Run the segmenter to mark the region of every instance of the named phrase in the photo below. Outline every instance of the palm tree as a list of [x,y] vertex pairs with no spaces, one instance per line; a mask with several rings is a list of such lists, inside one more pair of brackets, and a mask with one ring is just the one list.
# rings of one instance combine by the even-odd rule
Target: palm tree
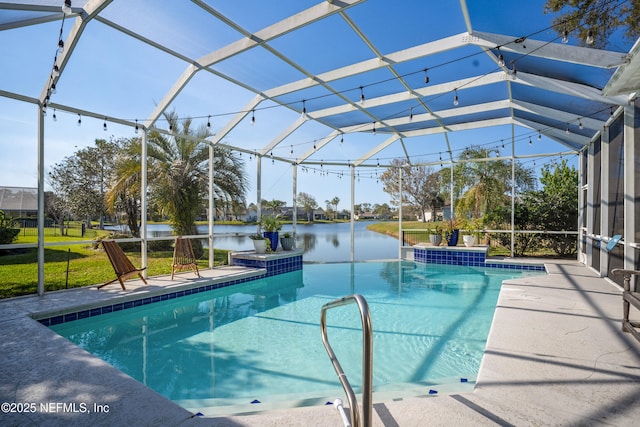
[[136,237],[140,237],[140,227],[139,223],[140,213],[141,165],[141,142],[139,138],[134,138],[124,142],[119,154],[116,156],[111,184],[106,194],[106,202],[109,212],[114,214],[118,211],[124,211],[126,223],[132,235]]
[[[485,161],[480,159],[486,159],[491,156],[493,149],[471,146],[464,149],[460,156],[460,162],[454,168],[454,190],[458,195],[458,203],[456,207],[457,216],[464,217],[480,218],[492,208],[503,204],[507,193],[511,192],[512,167],[510,162],[502,160]],[[533,174],[531,170],[524,168],[520,163],[515,163],[516,191],[530,190],[534,184]],[[442,177],[448,177],[445,172]]]
[[[175,112],[165,112],[163,114],[173,132],[170,137],[155,131],[150,133],[148,140],[148,154],[151,159],[150,185],[154,199],[163,213],[167,215],[174,232],[179,235],[197,234],[195,222],[201,212],[207,195],[209,146],[202,141],[211,135],[205,124],[193,130],[191,119],[180,120]],[[247,185],[242,162],[227,148],[219,144],[214,146],[214,176],[213,195],[218,200],[227,200],[244,201]],[[201,243],[195,240],[194,251],[198,257],[202,255]]]
[[[173,130],[173,135],[167,136],[156,131],[150,132],[148,140],[148,161],[150,198],[168,218],[176,235],[188,235],[197,233],[195,222],[207,199],[209,146],[201,141],[210,136],[207,126],[202,126],[194,130],[190,119],[179,121],[176,112],[168,112],[163,114]],[[214,146],[214,184],[212,190],[215,200],[236,202],[244,204],[247,185],[244,173],[244,164],[227,147],[218,144]],[[141,146],[140,139],[136,138],[130,142],[120,154],[107,201],[113,205],[119,200],[128,200],[127,206],[137,206],[141,192],[141,165],[140,160]],[[133,232],[137,226],[137,211],[132,209],[128,214],[128,224]],[[193,244],[197,257],[203,254],[201,243],[196,240]]]
[[338,205],[340,201],[339,197],[335,196],[332,200],[331,198],[331,203],[335,208],[334,220],[338,219],[337,218],[338,212]]

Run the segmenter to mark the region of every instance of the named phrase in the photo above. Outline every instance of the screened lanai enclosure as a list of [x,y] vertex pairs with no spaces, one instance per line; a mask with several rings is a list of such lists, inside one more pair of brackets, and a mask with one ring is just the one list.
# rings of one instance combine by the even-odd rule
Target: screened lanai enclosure
[[[640,88],[640,44],[626,39],[617,30],[602,44],[577,37],[584,21],[562,30],[552,25],[553,14],[544,14],[544,1],[448,1],[322,0],[266,1],[37,0],[0,2],[0,40],[3,50],[0,96],[3,176],[25,183],[37,181],[39,200],[38,275],[39,293],[44,293],[44,199],[50,167],[78,147],[108,135],[141,139],[141,188],[147,188],[148,137],[153,132],[169,138],[187,123],[210,131],[208,137],[194,142],[209,145],[208,235],[209,247],[214,247],[214,147],[221,146],[244,162],[260,217],[260,200],[274,197],[274,188],[287,188],[290,205],[312,185],[347,189],[351,214],[358,194],[383,191],[377,177],[400,161],[441,170],[457,163],[464,148],[473,145],[487,148],[487,157],[476,161],[503,160],[512,163],[511,190],[504,196],[516,201],[516,163],[524,163],[538,171],[544,165],[564,159],[579,169],[579,214],[575,233],[579,260],[607,277],[612,268],[640,269],[640,105],[635,94]],[[140,193],[142,262],[146,265],[148,209],[147,192]],[[627,1],[609,1],[609,13],[615,14]],[[457,202],[452,190],[448,197],[453,208]],[[513,213],[510,232],[515,235]]]

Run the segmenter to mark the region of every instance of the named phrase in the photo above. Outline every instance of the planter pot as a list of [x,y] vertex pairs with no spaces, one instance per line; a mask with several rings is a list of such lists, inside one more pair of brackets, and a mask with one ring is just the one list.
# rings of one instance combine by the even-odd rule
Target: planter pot
[[266,231],[262,233],[264,237],[269,239],[270,243],[271,251],[276,251],[278,244],[278,232],[268,232]]
[[452,233],[447,232],[446,234],[447,242],[448,246],[457,246],[458,242],[459,235],[459,231],[460,230],[456,229],[451,232]]
[[291,250],[294,246],[296,240],[292,237],[281,237],[280,239],[280,243],[282,247],[283,250],[287,251]]
[[441,243],[442,239],[442,235],[438,234],[430,234],[429,237],[431,245],[435,246],[439,246]]
[[266,240],[262,239],[263,240],[253,240],[254,250],[255,248],[256,253],[261,254],[266,253]]
[[476,242],[475,236],[469,235],[464,235],[463,238],[463,242],[466,247],[470,247],[475,245],[475,240]]

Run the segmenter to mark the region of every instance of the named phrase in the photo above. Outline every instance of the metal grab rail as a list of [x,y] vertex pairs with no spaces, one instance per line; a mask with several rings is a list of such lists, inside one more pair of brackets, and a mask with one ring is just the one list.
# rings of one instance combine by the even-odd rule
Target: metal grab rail
[[[354,427],[364,426],[368,427],[372,425],[372,379],[373,357],[373,347],[372,324],[368,305],[364,297],[358,294],[355,294],[324,304],[321,311],[321,330],[323,343],[348,399],[350,408],[351,421]],[[328,341],[326,326],[326,313],[328,309],[346,305],[353,303],[357,303],[362,321],[363,337],[363,354],[362,377],[363,401],[363,416],[361,421],[355,394],[339,362]]]

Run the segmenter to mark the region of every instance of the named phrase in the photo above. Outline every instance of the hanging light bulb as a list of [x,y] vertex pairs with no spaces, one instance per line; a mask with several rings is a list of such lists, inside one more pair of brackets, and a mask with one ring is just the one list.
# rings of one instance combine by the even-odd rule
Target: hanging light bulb
[[51,94],[55,94],[57,92],[56,85],[55,83],[52,83],[51,88]]
[[581,119],[578,119],[579,123],[579,128],[581,131],[584,127],[581,121]]
[[344,135],[341,131],[341,135],[340,144],[342,145],[344,141]]
[[252,110],[251,125],[253,126],[255,123],[255,110]]
[[568,125],[567,124],[566,131],[565,130],[566,134],[570,134],[570,130]]
[[512,80],[516,80],[517,72],[515,61],[515,60],[510,61],[512,62],[513,67],[511,71],[511,76]]
[[529,139],[529,145],[532,145],[532,140],[530,136]]
[[376,126],[375,126],[376,124],[377,123],[373,122],[373,127],[372,131],[375,136],[376,134]]
[[72,13],[71,4],[71,0],[64,0],[64,3],[62,7],[62,12],[67,15]]
[[427,73],[428,69],[426,67],[424,70],[424,83],[427,84],[428,84],[430,80]]
[[412,108],[411,106],[410,111],[409,121],[412,121],[413,119],[413,106]]
[[290,155],[293,155],[293,147],[291,144]]
[[498,59],[498,64],[500,67],[504,67],[505,65],[504,57],[500,50],[499,46],[498,49],[498,54],[499,52]]
[[55,108],[52,116],[53,121],[55,122],[57,121],[56,110]]
[[81,116],[79,113],[78,116],[77,126],[81,126],[82,120],[81,121]]
[[104,118],[103,129],[105,131],[107,131],[107,126],[106,117]]
[[135,123],[135,127],[134,131],[136,135],[137,134],[139,130],[138,120],[136,118],[135,122],[136,124]]
[[363,91],[363,87],[361,85],[360,88],[359,87],[361,93],[360,98],[360,103],[364,105],[365,101],[365,96]]
[[504,142],[505,141],[501,140],[501,147],[503,151],[505,148]]
[[303,103],[302,113],[301,114],[301,118],[306,120],[307,119],[306,102],[303,98],[302,104]]
[[541,133],[539,130],[538,138],[537,138],[540,142],[541,138]]
[[455,94],[453,104],[454,106],[458,106],[459,104],[459,99],[457,93],[457,89],[454,89]]
[[173,127],[172,123],[169,123],[169,130],[172,131],[173,131]]
[[594,43],[594,39],[593,34],[591,30],[588,30],[586,40],[585,38],[585,42],[587,45],[591,45]]
[[210,117],[211,117],[209,114],[207,124],[207,128],[210,128],[211,126]]
[[59,67],[55,64],[54,64],[52,73],[54,77],[58,77],[60,74],[60,72]]
[[561,40],[564,44],[568,43],[568,36],[569,34],[567,30],[565,29],[564,28],[562,35],[562,40]]
[[62,54],[64,51],[64,43],[62,39],[60,39],[58,43],[58,49],[57,49],[59,54]]

